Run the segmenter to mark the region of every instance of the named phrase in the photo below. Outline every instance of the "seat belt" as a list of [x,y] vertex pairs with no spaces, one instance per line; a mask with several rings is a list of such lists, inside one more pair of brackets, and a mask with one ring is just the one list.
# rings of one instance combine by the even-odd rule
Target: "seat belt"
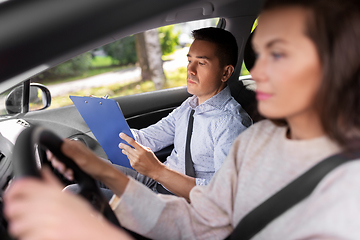
[[193,130],[193,124],[194,118],[193,116],[196,110],[192,109],[189,116],[188,127],[187,132],[187,136],[185,150],[185,174],[188,176],[195,178],[195,170],[193,164],[190,147],[191,143],[191,139]]
[[273,195],[246,215],[238,224],[232,233],[224,240],[244,240],[250,239],[258,233],[271,222],[292,207],[310,195],[320,181],[331,171],[342,164],[350,161],[360,159],[360,150],[350,152],[344,152],[330,156],[320,162]]
[[[195,111],[196,110],[192,109],[189,116],[188,126],[187,130],[187,134],[185,150],[185,174],[188,176],[196,178],[195,177],[195,170],[193,164],[190,148],[191,138],[193,130],[193,124],[194,118],[193,116]],[[163,187],[160,183],[156,183],[156,189],[159,193],[164,194],[165,194],[176,195],[174,194]]]

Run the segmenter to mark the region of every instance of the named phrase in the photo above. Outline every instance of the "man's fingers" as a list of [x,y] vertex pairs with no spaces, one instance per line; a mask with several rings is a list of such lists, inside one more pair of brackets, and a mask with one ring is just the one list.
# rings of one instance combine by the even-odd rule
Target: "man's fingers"
[[135,143],[134,139],[133,139],[124,133],[121,133],[119,134],[120,138],[121,138],[130,144],[131,145],[134,141]]
[[137,157],[137,153],[135,149],[123,143],[120,143],[119,146],[120,149],[122,149],[122,153],[128,156],[129,160],[130,160],[135,157]]
[[124,133],[120,133],[119,136],[130,145],[136,149],[139,149],[140,146],[135,140]]
[[119,145],[119,149],[120,148],[128,152],[135,151],[135,149],[123,143],[120,143]]

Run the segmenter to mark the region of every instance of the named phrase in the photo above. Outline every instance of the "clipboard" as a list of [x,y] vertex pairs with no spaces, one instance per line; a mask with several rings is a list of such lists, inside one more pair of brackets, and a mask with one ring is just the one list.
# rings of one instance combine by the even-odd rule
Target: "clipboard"
[[80,114],[90,129],[105,152],[109,160],[114,164],[120,165],[128,168],[133,169],[127,157],[118,146],[120,142],[128,144],[118,136],[121,131],[134,139],[134,137],[117,102],[112,99],[106,99],[94,97],[69,96]]

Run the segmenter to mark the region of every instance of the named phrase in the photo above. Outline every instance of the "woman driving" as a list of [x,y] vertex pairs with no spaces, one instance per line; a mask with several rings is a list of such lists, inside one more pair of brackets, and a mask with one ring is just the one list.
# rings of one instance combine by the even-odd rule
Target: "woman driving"
[[[360,148],[360,122],[357,115],[360,111],[360,43],[360,3],[356,0],[268,0],[264,4],[252,42],[257,59],[251,73],[257,85],[256,95],[259,112],[268,119],[255,124],[242,133],[235,141],[222,167],[214,176],[208,186],[196,186],[190,192],[191,203],[180,197],[156,194],[101,160],[83,145],[65,139],[61,150],[76,162],[83,170],[109,187],[119,199],[114,206],[114,211],[121,224],[126,228],[150,238],[159,239],[224,239],[249,212],[306,171],[324,159],[334,154]],[[48,170],[43,170],[44,181],[29,178],[16,180],[10,187],[5,195],[5,213],[9,221],[9,230],[12,235],[20,239],[127,239],[128,235],[106,221],[79,197],[61,191],[62,187]],[[353,161],[342,165],[328,174],[308,197],[277,218],[256,235],[252,239],[360,239],[360,231],[357,224],[360,213],[360,161]]]

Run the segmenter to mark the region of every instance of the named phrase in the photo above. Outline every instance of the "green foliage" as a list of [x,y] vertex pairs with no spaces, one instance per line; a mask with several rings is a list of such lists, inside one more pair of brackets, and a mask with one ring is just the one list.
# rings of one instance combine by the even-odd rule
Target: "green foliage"
[[[91,51],[80,55],[72,59],[42,73],[33,78],[33,82],[48,82],[46,83],[54,82],[60,79],[71,79],[77,76],[79,77],[87,77],[95,74],[88,74],[97,68],[109,67],[112,65],[125,65],[134,64],[137,62],[137,58],[135,42],[135,36],[132,35],[119,40],[104,46],[103,49],[107,55],[106,57],[97,56],[92,59]],[[179,45],[179,41],[178,37],[181,32],[173,33],[173,26],[166,26],[159,29],[159,38],[162,51],[164,55],[174,52],[177,45]],[[101,69],[102,73],[105,70]]]
[[110,56],[96,56],[92,58],[92,63],[91,61],[92,68],[103,67],[107,67],[112,65],[114,61]]
[[51,80],[45,79],[42,83],[45,85],[57,84],[59,83],[68,82],[72,81],[86,78],[100,74],[114,71],[118,71],[123,69],[127,67],[119,66],[110,66],[108,67],[97,67],[95,68],[93,67],[87,71],[80,75],[74,76],[66,77],[56,80]]
[[[69,93],[64,96],[53,97],[50,109],[71,105],[72,103],[68,96],[68,95],[85,96],[91,95],[98,96],[103,96],[107,94],[112,98],[120,96],[130,95],[135,94],[146,92],[155,91],[154,83],[150,80],[146,81],[127,83],[117,83],[110,85],[102,87],[94,88],[87,89]],[[181,67],[174,71],[169,72],[165,72],[167,79],[164,88],[170,88],[182,86],[186,86],[186,67]]]
[[85,53],[77,56],[53,68],[47,70],[32,78],[33,82],[43,82],[44,80],[55,79],[59,79],[73,76],[77,76],[82,74],[86,72],[91,66],[91,53],[87,52]]
[[173,30],[174,26],[170,25],[168,26],[160,27],[159,30],[159,37],[162,53],[164,55],[166,55],[174,52],[177,45],[178,46],[179,44],[179,38],[180,32],[174,32]]
[[185,67],[181,67],[173,71],[166,71],[166,76],[167,80],[165,84],[164,88],[171,88],[175,87],[184,86],[187,84],[187,68]]
[[54,75],[63,77],[64,76],[73,76],[81,74],[86,71],[91,67],[91,55],[88,51],[87,53],[82,54],[73,58],[70,60],[51,69],[50,68],[51,71]]
[[112,57],[115,61],[114,63],[122,65],[132,64],[136,63],[137,59],[135,41],[135,37],[136,36],[133,35],[129,36],[104,46],[103,49],[108,56]]

